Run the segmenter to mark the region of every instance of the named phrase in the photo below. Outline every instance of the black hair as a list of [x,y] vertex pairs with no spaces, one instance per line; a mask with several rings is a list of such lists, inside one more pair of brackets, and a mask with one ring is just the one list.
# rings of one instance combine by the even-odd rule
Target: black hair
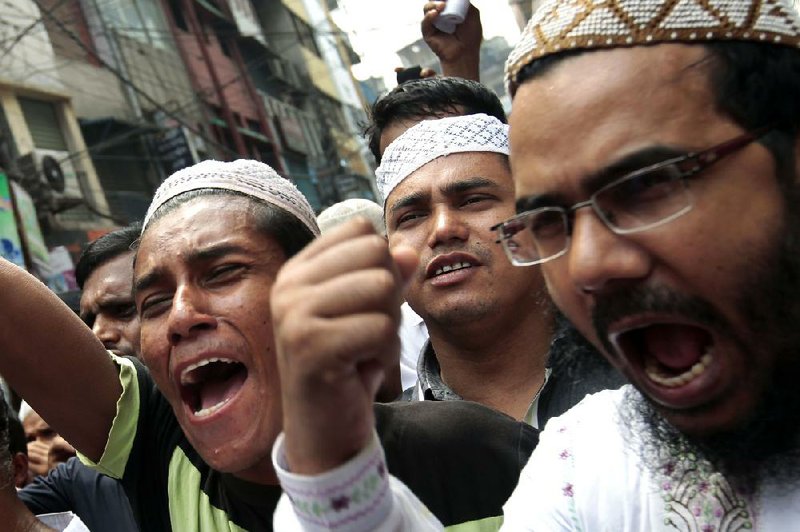
[[294,215],[277,206],[259,200],[246,194],[230,190],[210,188],[204,188],[189,191],[172,198],[160,206],[148,223],[148,228],[154,222],[180,206],[196,198],[210,196],[229,196],[240,197],[248,200],[250,213],[253,217],[256,230],[276,240],[284,252],[287,259],[295,255],[316,237],[312,231]]
[[28,455],[27,442],[27,438],[22,424],[17,415],[7,406],[8,410],[9,451],[12,456],[16,455],[18,453]]
[[10,451],[9,420],[9,408],[2,393],[0,393],[0,490],[5,489],[10,481],[13,485],[13,476],[12,455]]
[[142,226],[140,222],[135,222],[125,227],[112,231],[89,243],[80,256],[75,268],[75,277],[78,285],[82,290],[87,279],[98,267],[122,254],[132,251],[133,245],[140,236]]
[[380,138],[383,130],[391,124],[398,121],[444,117],[484,113],[506,123],[506,116],[501,102],[495,93],[478,82],[454,77],[434,77],[405,82],[398,86],[375,102],[369,111],[369,123],[364,131],[369,147],[377,163],[381,161]]
[[[789,186],[794,177],[794,142],[800,129],[800,66],[800,51],[787,46],[765,43],[737,41],[721,41],[700,44],[708,50],[708,58],[700,63],[709,69],[709,78],[718,111],[731,119],[747,131],[767,126],[772,127],[772,132],[761,139],[761,143],[770,150],[778,167],[776,173],[782,181],[782,185]],[[550,55],[527,64],[518,74],[516,87],[533,78],[541,77],[563,60],[584,53],[592,53],[585,50],[571,50],[558,54]]]

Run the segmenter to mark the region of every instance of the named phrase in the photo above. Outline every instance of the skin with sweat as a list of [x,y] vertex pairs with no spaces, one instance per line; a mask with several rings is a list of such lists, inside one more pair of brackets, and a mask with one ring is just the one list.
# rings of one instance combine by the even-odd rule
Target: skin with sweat
[[[754,411],[776,362],[774,352],[761,346],[762,339],[739,302],[742,286],[757,286],[758,265],[773,255],[782,232],[785,207],[771,155],[762,145],[754,143],[719,162],[689,183],[694,209],[673,222],[645,232],[621,236],[611,232],[589,208],[576,211],[571,246],[565,255],[542,266],[548,288],[559,309],[650,399],[669,422],[686,434],[702,436],[738,427]],[[666,147],[684,153],[705,149],[742,134],[742,128],[716,111],[704,61],[707,54],[701,46],[669,45],[592,52],[566,59],[544,75],[523,84],[516,94],[511,122],[511,161],[520,208],[547,194],[547,204],[570,206],[585,199],[604,183],[591,178],[615,162],[638,155],[642,167],[648,164],[646,152],[654,147]],[[610,350],[608,335],[629,329],[644,328],[656,324],[689,326],[710,338],[707,348],[713,359],[700,376],[681,386],[670,388],[655,383],[643,369],[644,353],[635,349]],[[703,323],[692,314],[631,304],[628,312],[614,317],[603,332],[595,326],[611,303],[626,303],[626,294],[635,289],[650,295],[667,292],[675,299],[699,302],[714,319]],[[684,334],[653,341],[674,342],[662,351],[690,349]],[[737,238],[720,238],[731,233]]]
[[[266,484],[276,482],[270,459],[271,446],[281,429],[281,407],[269,302],[271,288],[278,270],[285,261],[284,253],[277,241],[255,230],[247,199],[213,196],[193,199],[153,222],[144,232],[135,267],[135,300],[141,319],[142,356],[159,388],[170,403],[187,438],[210,466],[219,471],[233,473],[243,479]],[[206,381],[211,370],[214,382]]]

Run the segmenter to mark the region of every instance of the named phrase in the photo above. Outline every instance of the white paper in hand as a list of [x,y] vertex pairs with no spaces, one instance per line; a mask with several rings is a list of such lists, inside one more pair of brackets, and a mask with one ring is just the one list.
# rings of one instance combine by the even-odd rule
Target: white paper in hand
[[434,26],[441,31],[451,34],[455,31],[456,26],[460,24],[465,20],[470,3],[469,0],[448,0],[444,9],[434,21]]

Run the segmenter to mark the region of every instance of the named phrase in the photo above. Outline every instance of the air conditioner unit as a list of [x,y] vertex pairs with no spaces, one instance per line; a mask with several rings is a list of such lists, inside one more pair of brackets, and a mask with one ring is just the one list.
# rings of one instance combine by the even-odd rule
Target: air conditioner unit
[[50,213],[54,214],[84,204],[84,198],[78,180],[76,172],[67,152],[52,150],[37,149],[18,158],[17,162],[20,169],[20,183],[31,196],[40,214]]

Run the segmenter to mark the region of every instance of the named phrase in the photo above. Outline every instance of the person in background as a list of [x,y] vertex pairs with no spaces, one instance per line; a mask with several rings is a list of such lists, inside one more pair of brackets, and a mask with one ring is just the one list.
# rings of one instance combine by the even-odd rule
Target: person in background
[[10,411],[4,398],[0,394],[0,516],[2,516],[2,526],[4,531],[13,532],[50,532],[54,530],[73,532],[89,532],[78,517],[70,514],[53,515],[43,516],[40,521],[17,497],[15,483],[16,474],[11,447]]
[[[381,206],[373,201],[362,198],[351,198],[335,204],[322,211],[316,218],[322,234],[357,216],[363,217],[370,221],[376,232],[385,236],[386,230]],[[415,369],[416,355],[411,362],[402,356],[396,372],[387,374],[376,397],[378,402],[386,402],[395,400],[407,386],[412,386],[416,381],[416,373]],[[400,336],[404,344],[403,351],[418,353],[427,337],[426,333],[421,341],[417,340],[410,344],[411,339],[405,339],[401,324]]]
[[[505,123],[506,117],[501,103],[495,94],[479,83],[452,77],[427,77],[429,78],[409,81],[393,89],[375,102],[369,112],[370,121],[364,132],[371,151],[377,162],[381,162],[382,154],[391,142],[411,126],[426,119],[482,113],[492,116]],[[399,329],[401,348],[400,362],[402,390],[412,390],[418,382],[417,367],[421,353],[429,337],[425,322],[405,301],[401,307],[402,318]]]
[[66,462],[69,458],[75,456],[75,449],[65,440],[35,411],[31,407],[27,402],[23,401],[20,410],[20,418],[27,438],[28,470],[28,483],[32,482],[37,476],[45,475],[59,464]]
[[106,348],[119,356],[138,356],[140,328],[132,293],[133,265],[134,252],[133,247],[141,232],[141,224],[137,222],[125,227],[108,233],[91,242],[82,252],[75,269],[76,280],[82,291],[80,299],[80,317],[103,343]]

